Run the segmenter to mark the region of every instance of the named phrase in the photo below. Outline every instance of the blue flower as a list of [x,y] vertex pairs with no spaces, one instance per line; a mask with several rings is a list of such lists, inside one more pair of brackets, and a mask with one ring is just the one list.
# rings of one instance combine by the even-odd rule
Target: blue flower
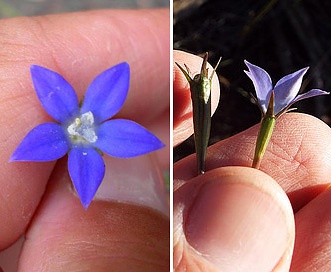
[[114,157],[127,158],[142,155],[164,147],[163,143],[155,136],[146,129],[133,121],[122,119],[116,119],[108,120],[120,110],[124,103],[128,94],[130,77],[130,66],[124,62],[106,70],[96,77],[87,89],[85,97],[80,106],[77,96],[73,88],[60,74],[40,66],[35,65],[31,66],[31,74],[35,90],[42,105],[49,115],[53,117],[56,122],[40,124],[29,132],[14,152],[9,161],[36,161],[40,162],[56,160],[68,153],[68,169],[72,181],[84,208],[87,209],[103,179],[105,172],[105,166],[102,157],[102,152]]
[[258,169],[272,135],[276,120],[279,116],[288,111],[289,107],[296,102],[300,100],[315,96],[328,94],[330,93],[317,89],[313,89],[303,94],[298,95],[302,82],[303,76],[307,72],[308,67],[299,70],[280,79],[276,84],[274,88],[273,87],[271,79],[268,73],[261,68],[246,61],[244,61],[250,71],[244,71],[252,81],[255,88],[258,104],[262,113],[262,117],[260,129],[257,138],[252,166],[253,167]]
[[249,71],[244,71],[252,81],[254,85],[258,102],[263,115],[265,115],[267,111],[272,92],[274,92],[274,110],[273,115],[278,116],[287,111],[290,106],[296,102],[300,100],[324,94],[328,94],[329,93],[318,89],[313,89],[303,94],[298,95],[302,82],[303,76],[308,71],[308,67],[299,70],[291,74],[285,76],[279,80],[276,84],[274,88],[273,87],[271,79],[268,73],[263,69],[257,66],[252,64],[245,60],[245,63],[249,69]]

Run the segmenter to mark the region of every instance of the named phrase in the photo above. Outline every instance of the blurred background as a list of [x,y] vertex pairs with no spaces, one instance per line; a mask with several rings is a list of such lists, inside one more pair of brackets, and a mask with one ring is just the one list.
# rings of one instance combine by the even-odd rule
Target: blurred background
[[7,17],[26,16],[40,15],[45,14],[58,13],[78,11],[86,10],[101,9],[113,9],[122,8],[139,9],[146,8],[165,7],[169,7],[169,0],[0,0],[0,17],[3,18]]
[[[221,84],[221,98],[219,106],[212,119],[211,144],[244,130],[259,122],[261,117],[259,109],[250,98],[249,93],[255,93],[252,82],[242,71],[247,69],[243,61],[245,59],[265,69],[270,75],[274,85],[281,77],[307,66],[311,66],[304,78],[302,89],[305,92],[313,88],[319,88],[331,92],[331,1],[323,0],[250,0],[235,1],[231,0],[174,0],[174,49],[179,49],[202,56],[207,50],[210,54],[209,62],[214,66],[221,55],[222,57],[221,65],[217,70]],[[321,96],[297,103],[293,106],[300,112],[312,114],[330,125],[331,121],[331,96]],[[194,152],[193,136],[174,150],[174,161]]]
[[[0,18],[16,17],[21,16],[30,16],[47,14],[79,11],[101,9],[116,9],[120,8],[125,9],[141,9],[146,8],[169,7],[169,0],[0,0]],[[17,261],[23,240],[22,237],[18,242],[6,250],[0,253],[0,272],[17,272]]]

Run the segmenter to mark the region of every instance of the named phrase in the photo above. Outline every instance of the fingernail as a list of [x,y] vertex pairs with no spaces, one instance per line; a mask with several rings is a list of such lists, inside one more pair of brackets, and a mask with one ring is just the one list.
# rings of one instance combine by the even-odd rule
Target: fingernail
[[[184,227],[186,238],[192,247],[223,271],[272,271],[288,248],[291,240],[290,232],[291,224],[286,212],[287,206],[279,202],[279,195],[274,196],[268,191],[253,182],[247,182],[247,178],[243,175],[236,176],[231,175],[223,177],[223,180],[209,180],[201,187],[187,214]],[[275,181],[271,179],[264,182]]]
[[166,193],[165,182],[161,173],[154,155],[152,153],[147,155],[127,159],[107,157],[105,156],[106,173],[104,179],[99,188],[95,196],[95,199],[114,201],[128,202],[149,207],[157,210],[169,216],[168,200],[167,202]]

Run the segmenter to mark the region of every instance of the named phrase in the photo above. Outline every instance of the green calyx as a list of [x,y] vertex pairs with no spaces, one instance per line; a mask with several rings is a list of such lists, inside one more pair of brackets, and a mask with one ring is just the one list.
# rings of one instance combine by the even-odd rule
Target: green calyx
[[252,165],[253,168],[259,169],[261,161],[264,155],[272,135],[276,121],[276,117],[274,114],[274,92],[272,92],[271,95],[269,102],[268,107],[266,114],[262,117],[261,124],[256,143],[254,157]]
[[193,78],[190,75],[190,71],[188,67],[184,64],[186,70],[177,63],[176,64],[183,73],[190,85],[191,98],[192,102],[193,112],[194,137],[195,143],[195,148],[197,156],[197,162],[198,174],[203,174],[205,171],[205,164],[207,148],[209,140],[210,135],[211,121],[211,84],[212,78],[216,69],[219,64],[221,59],[219,61],[213,70],[210,77],[208,77],[208,70],[207,66],[208,54],[207,52],[204,56],[201,68],[200,74],[195,75]]

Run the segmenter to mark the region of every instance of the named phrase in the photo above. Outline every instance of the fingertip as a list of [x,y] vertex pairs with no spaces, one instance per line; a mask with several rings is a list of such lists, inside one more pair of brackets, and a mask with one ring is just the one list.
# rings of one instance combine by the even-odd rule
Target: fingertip
[[183,248],[184,254],[177,254],[177,256],[185,256],[186,259],[176,263],[184,264],[196,258],[196,263],[207,262],[224,271],[233,271],[234,266],[236,271],[270,271],[276,267],[289,267],[288,253],[292,254],[294,237],[294,219],[290,203],[285,193],[272,178],[260,171],[254,169],[241,167],[225,167],[216,169],[194,179],[180,187],[175,194],[175,212],[174,216],[177,220],[174,227],[178,229],[179,224],[182,228],[181,237],[176,241],[183,240],[185,244]]
[[[123,271],[139,269],[143,271],[169,271],[169,218],[161,212],[143,205],[131,204],[120,200],[110,199],[109,195],[97,196],[86,210],[82,206],[72,187],[66,168],[66,160],[59,161],[47,188],[45,195],[30,225],[26,235],[26,240],[20,258],[19,271],[41,271],[45,266],[54,271],[74,271],[83,267],[90,271]],[[133,187],[125,187],[126,183],[122,178],[123,190],[129,190]],[[116,184],[112,184],[111,190],[116,190]],[[136,180],[137,187],[141,184]]]

